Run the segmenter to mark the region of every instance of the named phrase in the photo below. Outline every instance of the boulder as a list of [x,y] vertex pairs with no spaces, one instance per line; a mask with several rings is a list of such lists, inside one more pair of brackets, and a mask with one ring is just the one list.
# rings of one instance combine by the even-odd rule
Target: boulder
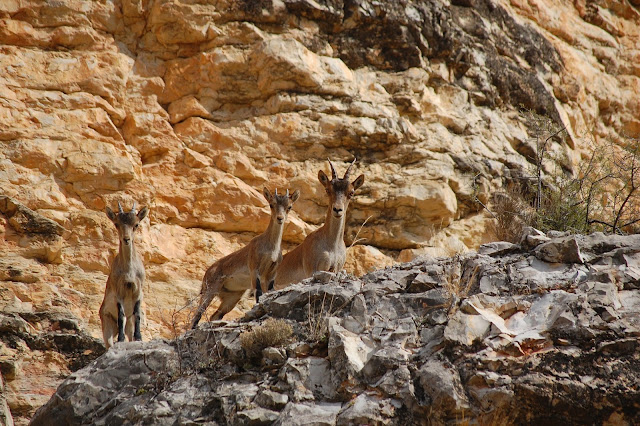
[[426,395],[431,400],[431,406],[434,411],[453,412],[459,412],[469,407],[469,405],[467,397],[463,389],[458,372],[452,366],[448,366],[435,360],[431,360],[421,366],[418,372],[418,381],[424,390]]
[[552,240],[537,246],[535,252],[538,259],[551,263],[584,263],[584,259],[581,253],[579,244],[575,236],[566,237]]
[[294,403],[290,402],[280,413],[279,417],[274,423],[274,425],[287,425],[292,424],[307,425],[330,426],[335,425],[338,414],[341,408],[341,403],[321,403],[317,404],[299,403]]

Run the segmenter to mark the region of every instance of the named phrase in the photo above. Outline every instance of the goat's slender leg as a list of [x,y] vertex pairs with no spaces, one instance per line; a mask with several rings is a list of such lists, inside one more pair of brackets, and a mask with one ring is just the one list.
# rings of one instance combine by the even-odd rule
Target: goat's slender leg
[[219,296],[221,303],[217,311],[211,316],[210,321],[222,319],[223,316],[233,309],[240,299],[244,293],[244,291],[224,291],[219,294]]
[[133,314],[127,317],[126,316],[125,329],[125,335],[128,341],[133,341],[134,339],[134,316]]
[[134,307],[134,311],[133,311],[135,319],[134,330],[134,340],[136,341],[140,341],[142,340],[140,328],[141,316],[140,309],[141,301],[139,300],[135,303]]
[[215,292],[209,291],[202,295],[200,303],[191,323],[191,329],[195,329],[197,326],[202,316],[212,301],[215,296]]
[[123,305],[119,302],[117,302],[118,314],[118,318],[117,322],[118,328],[118,342],[121,342],[125,340],[125,329],[124,331],[125,326],[124,321],[125,323],[125,317]]
[[104,342],[107,350],[113,345],[114,341],[114,337],[117,332],[117,321],[110,315],[106,313],[101,313],[102,327]]
[[256,277],[255,281],[256,285],[255,297],[256,303],[259,303],[259,299],[262,295],[263,294],[260,280],[260,277]]
[[260,276],[257,269],[252,268],[250,274],[250,281],[252,288],[255,292],[255,302],[259,304],[259,299],[260,297],[263,293],[261,285]]

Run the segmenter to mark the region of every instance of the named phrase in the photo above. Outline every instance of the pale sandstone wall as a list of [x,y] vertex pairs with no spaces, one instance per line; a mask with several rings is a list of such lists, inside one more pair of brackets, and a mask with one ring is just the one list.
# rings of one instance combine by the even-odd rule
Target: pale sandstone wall
[[[358,235],[368,245],[351,248],[349,270],[357,273],[390,263],[399,252],[406,261],[418,253],[445,254],[474,247],[486,239],[486,218],[473,200],[472,177],[478,175],[479,198],[484,201],[512,175],[526,171],[532,146],[516,111],[521,105],[544,113],[568,126],[569,143],[553,147],[575,161],[580,157],[585,135],[620,142],[622,135],[640,136],[640,29],[637,5],[611,1],[561,3],[543,0],[423,2],[263,1],[34,1],[4,0],[0,6],[0,195],[10,197],[0,216],[0,308],[5,312],[69,312],[79,319],[80,328],[99,337],[98,310],[110,261],[117,250],[117,235],[103,208],[120,200],[128,207],[133,200],[152,209],[137,239],[147,267],[145,339],[171,335],[172,313],[196,295],[207,264],[245,243],[268,224],[268,209],[260,194],[262,186],[298,188],[303,192],[286,227],[285,240],[291,247],[323,221],[326,200],[316,177],[329,156],[342,171],[355,154],[367,182],[351,204],[346,239],[350,244],[363,221],[369,219]],[[17,367],[13,380],[7,380],[12,407],[27,415],[49,395],[60,376],[68,373],[67,358],[54,352],[2,345],[0,355]],[[10,205],[30,208],[39,225],[31,230]],[[50,368],[36,368],[45,358]]]

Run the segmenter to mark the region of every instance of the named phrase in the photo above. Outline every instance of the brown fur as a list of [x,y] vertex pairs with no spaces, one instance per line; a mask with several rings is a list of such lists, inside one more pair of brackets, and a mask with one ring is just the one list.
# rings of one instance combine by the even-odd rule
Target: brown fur
[[321,169],[318,174],[319,181],[324,187],[330,199],[325,222],[322,227],[309,234],[301,244],[285,255],[276,272],[275,288],[280,289],[309,277],[316,271],[325,271],[336,272],[341,271],[346,260],[346,247],[343,240],[347,208],[351,199],[355,192],[364,182],[364,175],[361,175],[352,182],[349,181],[350,165],[342,180],[336,176],[333,166],[329,161],[332,172],[331,181]]
[[282,261],[281,243],[284,226],[289,211],[299,196],[299,190],[295,191],[291,196],[287,195],[272,195],[265,187],[264,195],[270,205],[271,211],[271,218],[270,223],[266,231],[253,239],[243,248],[220,259],[210,266],[204,276],[201,289],[201,300],[190,327],[195,328],[215,296],[220,299],[221,303],[218,309],[211,317],[211,321],[220,319],[227,313],[233,309],[246,290],[252,288],[255,284],[256,294],[256,303],[264,290],[264,285],[268,285],[268,289],[272,288],[277,266]]
[[99,310],[99,315],[101,320],[104,342],[107,349],[112,346],[114,337],[118,335],[118,341],[124,341],[125,334],[129,341],[136,340],[141,340],[140,330],[142,293],[142,289],[145,278],[145,269],[141,258],[135,249],[134,241],[135,233],[139,223],[148,214],[148,208],[144,207],[140,212],[135,212],[135,204],[130,212],[124,212],[119,204],[119,213],[114,213],[108,206],[106,209],[107,215],[117,228],[119,237],[119,251],[113,262],[106,284],[104,298]]

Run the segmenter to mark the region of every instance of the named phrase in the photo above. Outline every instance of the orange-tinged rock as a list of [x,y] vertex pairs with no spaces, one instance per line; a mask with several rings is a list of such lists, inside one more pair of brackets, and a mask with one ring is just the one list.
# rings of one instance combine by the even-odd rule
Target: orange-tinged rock
[[393,259],[383,253],[375,247],[366,245],[355,245],[348,248],[346,262],[344,266],[346,271],[356,276],[360,276],[378,269],[393,265],[395,263]]
[[[533,146],[514,106],[500,93],[527,81],[511,82],[498,89],[486,71],[492,65],[487,53],[471,43],[458,59],[439,57],[421,31],[410,29],[420,14],[407,15],[397,31],[367,32],[366,48],[358,44],[358,15],[333,21],[329,10],[304,1],[305,14],[292,13],[290,2],[262,2],[259,7],[242,7],[237,1],[197,2],[123,0],[118,2],[4,0],[0,20],[0,191],[65,229],[53,239],[29,235],[18,222],[0,214],[0,311],[13,313],[55,310],[77,318],[82,329],[99,338],[101,334],[97,315],[111,263],[118,250],[117,232],[104,213],[105,207],[148,205],[151,212],[138,231],[136,243],[146,265],[144,339],[171,337],[188,323],[205,269],[217,259],[241,247],[266,228],[270,214],[261,188],[302,190],[284,229],[284,250],[292,248],[323,223],[329,201],[317,177],[319,169],[329,173],[328,157],[341,175],[356,156],[353,177],[365,173],[365,185],[355,193],[348,211],[344,240],[359,242],[348,250],[347,270],[355,275],[420,255],[447,256],[485,243],[487,214],[480,214],[474,196],[483,202],[517,171],[525,173],[531,165],[523,153]],[[506,19],[540,35],[561,65],[528,62],[544,47],[513,41],[522,51],[499,53],[521,72],[529,72],[538,89],[552,97],[551,111],[567,129],[570,141],[555,146],[574,162],[586,147],[581,135],[617,142],[640,133],[639,68],[637,11],[630,5],[600,5],[592,10],[585,2],[552,2],[548,0],[498,0]],[[35,409],[58,383],[67,361],[23,348],[25,352],[9,354],[34,365],[16,368],[12,398],[18,424],[24,424]],[[474,27],[491,45],[498,33],[505,38],[509,28],[493,23]],[[226,319],[241,317],[254,303],[248,294]],[[392,52],[420,57],[418,62],[389,63]],[[379,45],[378,36],[392,44]],[[400,45],[411,38],[407,50]],[[49,375],[45,362],[53,363]]]

